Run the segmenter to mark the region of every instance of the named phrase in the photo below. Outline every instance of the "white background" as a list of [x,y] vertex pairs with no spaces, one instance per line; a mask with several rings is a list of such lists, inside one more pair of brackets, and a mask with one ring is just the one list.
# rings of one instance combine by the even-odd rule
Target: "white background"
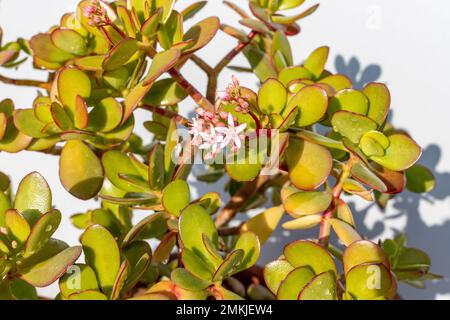
[[[392,95],[393,121],[396,126],[409,130],[424,150],[421,162],[432,169],[437,179],[437,188],[428,195],[418,196],[407,192],[399,197],[383,212],[365,202],[357,201],[354,205],[360,212],[355,215],[360,231],[375,240],[381,237],[394,235],[397,230],[405,230],[409,236],[409,244],[425,249],[431,256],[433,263],[432,270],[445,276],[450,276],[450,174],[449,133],[450,105],[448,97],[450,85],[448,78],[450,70],[450,2],[445,0],[341,0],[313,1],[307,0],[304,8],[318,2],[322,3],[319,10],[312,16],[303,21],[301,34],[292,39],[295,61],[300,64],[313,49],[324,44],[332,47],[327,69],[347,73],[359,87],[366,82],[375,80],[388,83]],[[16,155],[0,153],[0,170],[11,175],[15,187],[25,174],[37,170],[45,176],[53,190],[54,205],[62,211],[64,216],[62,225],[56,235],[72,245],[78,244],[79,231],[70,225],[69,218],[71,214],[95,207],[94,201],[83,202],[72,197],[62,187],[58,178],[58,158],[31,152],[23,152]],[[44,32],[53,24],[57,24],[62,13],[73,10],[78,1],[74,0],[0,0],[0,23],[5,33],[4,42],[20,37],[29,38],[37,32]],[[450,298],[450,284],[447,279],[436,283],[429,283],[426,289],[420,290],[401,285],[400,292],[404,298],[417,299]],[[17,107],[26,108],[30,107],[36,91],[32,89],[11,87],[0,83],[0,100],[9,97],[15,101]],[[212,64],[219,60],[236,42],[220,33],[219,36],[199,54]],[[290,233],[280,231],[278,237],[264,246],[263,262],[277,257],[281,251],[280,241],[287,242],[300,237],[314,237],[313,233],[298,232]],[[233,23],[238,17],[218,0],[210,0],[205,9],[193,20],[217,14],[224,23]],[[20,78],[45,79],[45,73],[34,70],[27,63],[17,71],[0,69],[0,73]],[[205,78],[202,72],[194,66],[188,65],[182,70],[186,77],[201,88],[205,87]],[[246,86],[255,87],[257,79],[250,75],[244,75],[239,77]],[[192,109],[193,103],[189,99],[181,106],[185,115]],[[220,79],[222,88],[231,76],[231,72],[227,70]],[[54,295],[56,290],[54,285],[40,291],[49,296]],[[177,6],[182,9],[194,1],[179,0]],[[245,59],[238,57],[232,64],[245,65]],[[147,140],[150,135],[139,127],[139,131]],[[147,114],[139,113],[138,118],[144,120],[148,118]],[[244,5],[247,1],[235,1]],[[215,185],[208,188],[219,188]]]

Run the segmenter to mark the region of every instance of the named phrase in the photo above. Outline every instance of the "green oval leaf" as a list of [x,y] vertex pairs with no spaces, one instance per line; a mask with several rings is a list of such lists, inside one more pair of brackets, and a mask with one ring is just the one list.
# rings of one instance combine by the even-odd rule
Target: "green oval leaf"
[[18,187],[15,198],[14,203],[14,208],[18,210],[21,214],[22,213],[27,210],[31,210],[32,209],[37,210],[42,213],[48,212],[52,206],[52,196],[50,188],[47,183],[43,176],[36,172],[32,172],[23,178]]
[[293,270],[287,275],[281,283],[278,289],[277,294],[277,300],[296,300],[301,291],[305,286],[314,276],[314,274],[309,267],[301,267]]
[[182,180],[175,180],[167,185],[163,191],[162,203],[167,212],[175,216],[179,216],[181,211],[189,204],[190,200],[190,195],[189,186],[186,181]]
[[81,56],[85,54],[87,50],[86,42],[80,34],[74,30],[70,29],[63,29],[59,28],[54,30],[51,34],[51,39],[54,45],[58,48],[66,52],[77,56]]
[[286,153],[287,161],[289,172],[289,177],[292,183],[298,188],[304,190],[314,190],[324,183],[331,171],[332,167],[332,158],[330,152],[322,146],[297,138],[291,136]]
[[120,254],[118,246],[114,238],[107,229],[99,225],[92,225],[81,235],[80,242],[82,243],[86,261],[89,266],[95,271],[100,285],[107,296],[110,296],[118,273],[120,268]]
[[[103,183],[103,168],[100,161],[90,148],[86,146],[82,141],[72,140],[66,143],[61,153],[59,173],[61,181],[65,189],[77,198],[85,200],[93,197],[97,195],[101,188]],[[77,166],[73,166],[74,162],[76,162]]]
[[32,227],[30,234],[26,242],[23,257],[26,258],[32,255],[37,252],[46,244],[58,227],[60,223],[61,219],[61,213],[57,210],[50,210],[50,211],[41,216]]
[[406,171],[406,175],[407,181],[406,186],[409,191],[417,193],[423,193],[428,192],[434,189],[435,185],[435,180],[431,171],[425,167],[419,164],[415,164]]
[[281,113],[286,103],[287,99],[287,93],[285,88],[282,83],[275,79],[269,79],[263,83],[258,93],[258,106],[260,111],[265,114],[277,113]]
[[297,192],[287,197],[283,204],[286,211],[287,212],[294,217],[297,218],[304,215],[313,215],[324,211],[328,208],[331,203],[332,199],[332,195],[328,192]]

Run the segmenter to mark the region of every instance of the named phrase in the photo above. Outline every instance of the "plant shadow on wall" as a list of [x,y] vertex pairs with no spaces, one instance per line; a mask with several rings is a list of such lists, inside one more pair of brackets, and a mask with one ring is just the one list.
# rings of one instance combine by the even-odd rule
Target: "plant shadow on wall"
[[[433,144],[424,147],[419,163],[429,169],[435,178],[436,182],[434,189],[424,194],[414,193],[407,190],[392,197],[388,208],[382,209],[374,202],[366,202],[362,200],[357,202],[349,201],[349,205],[353,212],[357,212],[356,226],[367,238],[375,241],[381,238],[391,237],[402,232],[410,235],[409,245],[423,248],[430,256],[436,272],[444,276],[443,280],[426,282],[426,290],[416,290],[406,285],[400,286],[400,294],[409,299],[432,299],[441,295],[450,294],[450,284],[449,280],[450,260],[446,246],[436,247],[436,243],[447,244],[450,240],[450,217],[444,213],[439,222],[433,225],[428,225],[425,217],[439,214],[436,209],[426,215],[423,211],[425,205],[432,206],[440,202],[447,203],[450,196],[450,171],[438,171],[442,153],[440,146]],[[354,84],[355,88],[362,89],[367,83],[381,81],[382,68],[377,64],[370,64],[363,68],[359,58],[353,57],[347,60],[341,55],[337,55],[335,59],[335,67],[336,71],[349,77]],[[265,263],[270,260],[276,258],[280,244],[287,244],[299,237],[297,233],[278,228],[271,238],[266,244],[261,256],[261,261]],[[316,236],[314,230],[302,230],[302,236],[306,238],[312,238]],[[448,203],[444,212],[450,211]],[[390,121],[394,121],[391,111]],[[285,221],[290,220],[286,216]]]

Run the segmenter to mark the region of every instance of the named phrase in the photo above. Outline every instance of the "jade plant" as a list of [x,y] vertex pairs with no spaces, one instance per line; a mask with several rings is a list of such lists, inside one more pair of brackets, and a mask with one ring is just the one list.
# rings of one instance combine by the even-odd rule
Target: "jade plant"
[[[389,123],[390,92],[383,83],[369,83],[361,90],[354,88],[349,77],[326,70],[329,47],[316,48],[304,61],[293,55],[289,38],[300,33],[299,22],[316,11],[318,5],[302,10],[304,0],[248,0],[249,11],[227,0],[223,3],[239,17],[236,26],[221,23],[219,17],[200,18],[207,1],[199,1],[186,7],[173,0],[83,0],[45,33],[7,43],[0,42],[0,67],[16,68],[28,60],[48,76],[46,81],[14,79],[0,75],[0,82],[39,89],[31,107],[17,109],[9,98],[0,102],[0,151],[14,153],[26,150],[59,156],[59,175],[63,188],[80,200],[96,199],[98,206],[86,212],[61,213],[52,207],[51,192],[43,176],[32,172],[22,180],[14,195],[7,174],[0,174],[0,299],[39,299],[36,289],[58,281],[60,291],[55,300],[174,299],[396,299],[399,280],[421,288],[426,280],[440,278],[430,271],[430,259],[424,251],[407,247],[405,234],[375,244],[359,233],[348,201],[356,196],[386,209],[389,200],[405,189],[422,194],[435,187],[431,171],[417,163],[422,150],[407,132]],[[264,266],[259,259],[264,244],[278,228],[296,231],[299,239],[274,254],[280,258]],[[213,67],[198,54],[220,32],[236,40],[236,46]],[[51,237],[65,214],[81,232],[80,245],[72,247]],[[182,70],[187,61],[196,64],[205,74],[207,85],[204,94]],[[212,190],[195,198],[189,184],[194,180],[208,188],[213,182],[224,182],[223,191]],[[256,91],[240,83],[238,73],[253,73],[259,81]],[[226,67],[236,72],[229,84],[218,83],[219,76]],[[135,123],[142,124],[151,134],[151,141],[146,141],[136,133]],[[182,115],[179,104],[189,102],[195,111],[190,120]],[[301,229],[317,228],[317,239],[304,239]],[[249,62],[246,66],[232,65],[233,58],[242,53]],[[243,214],[254,208],[261,212],[249,218]],[[187,20],[196,20],[189,29],[184,27]],[[146,116],[137,116],[136,110],[148,111]]]

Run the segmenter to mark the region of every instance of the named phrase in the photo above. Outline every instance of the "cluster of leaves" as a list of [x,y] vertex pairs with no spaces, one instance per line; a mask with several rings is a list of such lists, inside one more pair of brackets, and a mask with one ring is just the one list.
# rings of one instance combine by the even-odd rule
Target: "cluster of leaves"
[[[255,299],[352,299],[395,298],[397,279],[420,287],[423,280],[436,278],[429,270],[429,257],[419,249],[406,248],[402,237],[385,241],[381,247],[365,240],[356,230],[353,215],[342,194],[355,195],[385,208],[389,199],[406,188],[413,192],[429,192],[435,185],[429,170],[417,163],[422,151],[410,135],[389,123],[390,93],[383,83],[370,83],[358,91],[345,75],[332,73],[325,68],[329,52],[328,46],[313,51],[303,64],[296,64],[288,38],[301,32],[297,22],[316,11],[317,5],[292,16],[286,16],[283,11],[299,8],[305,0],[249,0],[250,14],[231,2],[223,2],[241,17],[240,24],[250,32],[220,23],[217,17],[204,18],[184,32],[184,22],[194,17],[207,2],[196,2],[179,13],[175,8],[175,0],[118,0],[110,3],[96,0],[82,0],[73,13],[65,14],[58,25],[27,40],[22,39],[0,46],[0,67],[10,67],[22,64],[21,52],[31,56],[35,68],[46,70],[49,81],[16,80],[1,76],[0,80],[10,84],[39,87],[40,91],[30,109],[16,109],[9,98],[0,102],[0,150],[8,152],[35,151],[59,155],[59,174],[62,185],[72,195],[82,200],[99,198],[100,208],[72,215],[72,223],[83,232],[80,241],[83,247],[71,247],[50,238],[61,220],[61,213],[51,208],[51,193],[42,177],[33,172],[23,180],[11,206],[8,180],[1,176],[0,211],[1,286],[6,298],[37,298],[35,287],[45,286],[59,279],[60,299],[235,299],[245,297]],[[197,148],[178,136],[177,128],[193,124],[178,113],[178,104],[189,96],[205,112],[231,114],[245,129],[249,138],[258,140],[264,133],[269,138],[271,164],[267,164],[257,150],[250,148],[248,138],[243,144],[245,159],[258,160],[244,163],[211,163],[206,172],[197,176],[198,181],[214,182],[227,175],[229,180],[225,187],[232,199],[224,207],[218,193],[211,192],[193,200],[187,180]],[[318,241],[296,241],[285,248],[283,257],[267,265],[259,280],[250,284],[241,277],[259,258],[261,247],[276,229],[285,212],[293,218],[281,226],[290,230],[311,228],[320,225]],[[225,98],[216,99],[218,75],[226,65],[239,72],[253,72],[261,82],[259,89],[254,91],[235,82]],[[216,67],[211,67],[196,54],[209,43],[219,30],[239,41]],[[208,91],[205,98],[181,73],[181,68],[190,59],[208,75]],[[234,228],[225,228],[238,212],[267,205],[270,190],[273,206]],[[134,132],[136,108],[149,111],[152,117],[143,121],[144,127],[154,135],[149,145]],[[341,255],[337,248],[328,246],[332,228],[346,248],[343,255],[344,275],[339,275],[330,251],[340,261]],[[378,267],[382,287],[368,288],[367,281],[373,267]],[[228,66],[241,51],[251,67]],[[278,164],[273,175],[265,176],[261,171],[274,163]],[[148,213],[136,225],[132,222],[139,211]],[[82,251],[86,264],[74,264]],[[158,243],[153,251],[147,242],[151,239]]]

